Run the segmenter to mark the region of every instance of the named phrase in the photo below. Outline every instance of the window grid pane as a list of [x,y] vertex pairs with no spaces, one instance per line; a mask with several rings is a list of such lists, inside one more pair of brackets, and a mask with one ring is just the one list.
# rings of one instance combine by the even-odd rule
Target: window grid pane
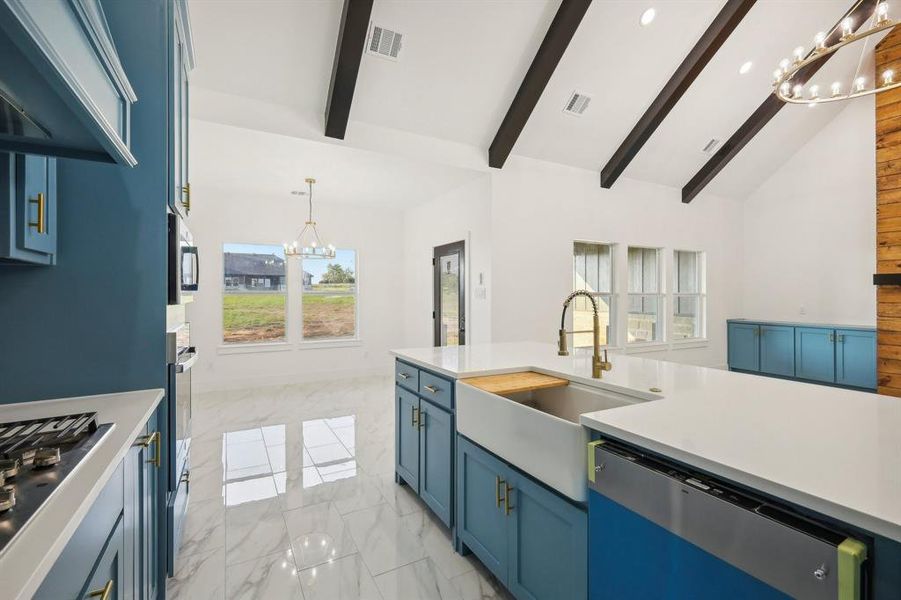
[[357,333],[357,281],[356,252],[352,250],[337,249],[335,258],[330,260],[310,259],[302,261],[302,335],[304,340],[346,339],[356,337]]
[[286,273],[284,252],[282,246],[241,244],[223,244],[224,263],[223,294],[223,343],[260,343],[282,341],[286,338]]
[[659,265],[659,250],[654,248],[647,248],[629,247],[628,252],[629,293],[640,293],[647,294],[660,292],[659,277],[660,270]]
[[660,309],[663,299],[661,294],[629,294],[629,303],[627,339],[629,343],[638,342],[647,342],[660,341],[662,337],[662,325],[660,317]]

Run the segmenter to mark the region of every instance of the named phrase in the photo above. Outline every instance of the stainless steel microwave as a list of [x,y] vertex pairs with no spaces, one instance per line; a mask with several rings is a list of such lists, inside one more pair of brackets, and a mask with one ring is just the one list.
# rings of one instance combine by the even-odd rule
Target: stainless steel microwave
[[181,217],[171,212],[167,213],[168,220],[168,304],[181,304],[181,292],[198,290],[199,274],[199,263],[198,248],[194,244],[193,237]]

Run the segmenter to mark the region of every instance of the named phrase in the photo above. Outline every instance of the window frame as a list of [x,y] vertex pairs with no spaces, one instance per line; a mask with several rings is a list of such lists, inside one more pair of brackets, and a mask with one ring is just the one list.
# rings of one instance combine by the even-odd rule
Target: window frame
[[[706,252],[702,250],[693,250],[674,248],[672,255],[673,260],[672,277],[672,309],[671,319],[675,324],[676,310],[678,303],[678,299],[684,297],[697,298],[698,314],[698,336],[678,338],[671,331],[670,336],[671,341],[676,344],[703,341],[707,339],[707,267]],[[697,292],[679,292],[678,278],[679,274],[678,257],[679,252],[690,253],[697,255]]]
[[[354,332],[352,336],[342,337],[323,337],[309,338],[304,335],[304,329],[303,276],[305,259],[301,257],[297,262],[299,269],[299,289],[300,301],[298,305],[299,326],[297,333],[298,344],[304,347],[333,347],[348,344],[359,343],[361,339],[360,328],[360,284],[359,251],[355,248],[345,248],[337,247],[335,251],[350,251],[354,253],[354,294],[344,293],[338,295],[354,296]],[[324,259],[306,259],[315,261]]]
[[[224,322],[225,314],[224,303],[227,287],[225,273],[225,246],[270,246],[283,249],[283,244],[266,242],[237,242],[233,241],[220,243],[220,264],[222,269],[220,280],[222,299],[219,304],[221,315],[219,321],[221,328],[219,346],[223,353],[238,353],[244,350],[255,349],[261,351],[267,351],[276,350],[290,345],[292,333],[292,323],[289,294],[291,283],[291,271],[289,259],[285,256],[285,288],[282,292],[285,298],[284,317],[284,335],[281,339],[248,341],[244,342],[229,342],[225,340],[225,327]],[[257,289],[254,285],[253,289]]]
[[[595,299],[606,298],[609,309],[607,344],[601,344],[601,348],[610,349],[616,347],[617,335],[617,316],[618,294],[616,289],[617,273],[616,262],[617,244],[613,242],[589,240],[585,239],[573,239],[570,246],[571,260],[571,291],[576,291],[575,281],[576,273],[576,255],[575,248],[576,244],[586,244],[598,246],[608,246],[610,253],[610,273],[609,292],[590,292]],[[575,309],[571,306],[567,316],[567,334],[572,334],[572,341],[571,346],[574,352],[578,352],[593,348],[593,344],[583,345],[576,345],[576,334],[593,333],[593,329],[574,331],[574,317]]]
[[[625,258],[626,272],[626,306],[624,315],[625,323],[625,345],[629,347],[654,346],[668,343],[668,326],[665,282],[664,251],[663,247],[628,244],[626,248]],[[632,275],[629,263],[629,254],[632,249],[639,250],[652,250],[656,252],[657,292],[631,292],[632,286]],[[654,338],[649,340],[629,340],[629,316],[632,312],[631,303],[633,298],[639,298],[643,304],[645,298],[656,298],[657,306],[656,314],[657,322]]]
[[[305,338],[303,334],[303,267],[304,259],[293,260],[289,257],[285,256],[285,288],[282,292],[285,298],[285,335],[282,339],[239,342],[225,342],[224,313],[224,300],[227,290],[225,274],[225,247],[230,246],[271,246],[283,249],[283,244],[266,242],[228,241],[219,243],[220,289],[222,297],[219,303],[221,332],[219,338],[218,353],[223,355],[262,352],[362,346],[362,340],[360,315],[361,301],[360,251],[355,247],[340,247],[335,250],[353,251],[354,255],[354,274],[355,278],[354,334],[348,337]],[[273,289],[260,287],[255,289]]]

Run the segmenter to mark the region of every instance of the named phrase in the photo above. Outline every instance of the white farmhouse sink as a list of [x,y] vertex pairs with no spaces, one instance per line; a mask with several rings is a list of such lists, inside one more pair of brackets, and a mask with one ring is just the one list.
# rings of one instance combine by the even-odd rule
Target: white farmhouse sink
[[587,500],[587,453],[588,431],[579,424],[579,414],[625,406],[644,400],[572,383],[566,386],[510,394],[500,396],[458,381],[456,391],[456,409],[457,431],[555,490],[576,501],[583,502]]

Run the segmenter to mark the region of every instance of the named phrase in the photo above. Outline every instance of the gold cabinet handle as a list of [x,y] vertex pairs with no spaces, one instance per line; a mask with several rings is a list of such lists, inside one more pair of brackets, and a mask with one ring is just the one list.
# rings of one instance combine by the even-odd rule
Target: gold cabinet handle
[[505,484],[505,480],[500,477],[501,476],[496,476],[496,484],[495,488],[496,494],[496,506],[499,508],[504,500],[501,496],[500,489],[501,484]]
[[27,226],[36,228],[38,234],[46,234],[46,212],[45,208],[46,204],[46,198],[44,193],[38,193],[36,199],[33,198],[28,200],[29,204],[37,204],[37,221],[29,221]]
[[437,388],[430,385],[426,385],[422,387],[428,391],[434,394],[437,394],[440,390]]
[[418,428],[418,419],[420,410],[419,409],[414,407],[411,412],[411,426],[417,428]]
[[189,483],[190,480],[189,475],[189,471],[185,471],[180,480],[181,482],[185,483]]
[[509,515],[516,507],[510,504],[510,492],[515,489],[507,483],[505,486],[506,489],[504,498],[505,510],[505,515]]
[[114,580],[110,579],[103,588],[89,592],[88,597],[94,598],[98,597],[102,600],[108,600],[111,594],[114,584]]
[[181,201],[183,206],[186,210],[186,211],[190,212],[191,208],[191,187],[189,181],[181,189],[183,197]]
[[153,432],[153,434],[140,438],[138,442],[142,447],[147,448],[152,444],[156,444],[155,447],[154,457],[145,462],[150,463],[159,469],[161,462],[161,435],[159,431]]

